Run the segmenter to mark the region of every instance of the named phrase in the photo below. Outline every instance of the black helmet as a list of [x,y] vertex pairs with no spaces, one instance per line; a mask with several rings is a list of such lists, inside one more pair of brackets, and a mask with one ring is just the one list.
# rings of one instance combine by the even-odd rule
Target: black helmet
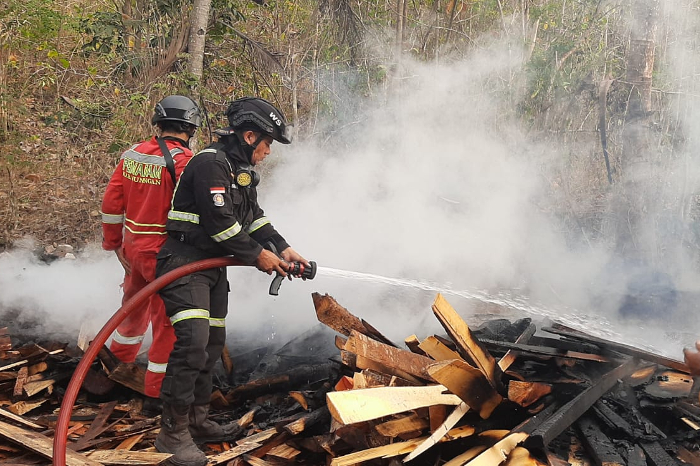
[[289,132],[289,126],[283,113],[268,101],[261,98],[246,97],[232,101],[226,111],[226,114],[230,127],[236,130],[250,130],[260,132],[272,137],[275,140],[283,144],[291,144],[291,138]]
[[160,122],[167,121],[187,123],[196,127],[200,127],[202,122],[200,111],[196,103],[191,99],[187,97],[179,95],[173,95],[166,97],[156,104],[151,122],[152,124],[156,124]]

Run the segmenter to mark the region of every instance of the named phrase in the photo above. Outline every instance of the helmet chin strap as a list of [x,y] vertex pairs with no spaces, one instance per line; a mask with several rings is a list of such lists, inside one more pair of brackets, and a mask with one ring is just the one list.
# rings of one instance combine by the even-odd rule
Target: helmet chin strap
[[248,144],[244,137],[241,135],[240,139],[242,148],[245,155],[248,160],[249,164],[253,165],[252,157],[255,150],[259,144],[264,138],[266,136],[262,132],[252,144]]

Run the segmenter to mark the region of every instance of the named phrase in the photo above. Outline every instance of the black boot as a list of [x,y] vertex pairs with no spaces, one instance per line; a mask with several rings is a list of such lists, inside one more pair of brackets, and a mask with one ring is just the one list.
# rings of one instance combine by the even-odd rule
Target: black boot
[[158,451],[162,453],[169,453],[174,454],[168,461],[177,466],[205,466],[208,461],[206,456],[195,444],[188,430],[189,420],[188,418],[189,406],[175,406],[167,403],[163,403],[163,412],[161,420],[161,429],[155,441],[155,446]]
[[154,417],[162,413],[163,407],[162,402],[159,398],[155,398],[146,396],[144,399],[143,404],[141,410],[141,415],[148,417]]
[[233,441],[242,431],[241,426],[234,422],[222,426],[212,420],[208,419],[209,405],[192,405],[189,412],[189,431],[196,444],[211,442]]

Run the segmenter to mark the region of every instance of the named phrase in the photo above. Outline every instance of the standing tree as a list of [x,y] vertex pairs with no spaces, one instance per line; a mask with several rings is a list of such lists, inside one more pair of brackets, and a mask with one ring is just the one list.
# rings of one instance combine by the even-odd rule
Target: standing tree
[[205,47],[206,35],[210,14],[211,0],[194,0],[193,9],[191,16],[190,30],[188,46],[189,59],[188,62],[188,71],[191,77],[195,79],[195,83],[192,87],[192,92],[196,97],[199,93],[198,86],[202,79],[203,75],[203,62]]

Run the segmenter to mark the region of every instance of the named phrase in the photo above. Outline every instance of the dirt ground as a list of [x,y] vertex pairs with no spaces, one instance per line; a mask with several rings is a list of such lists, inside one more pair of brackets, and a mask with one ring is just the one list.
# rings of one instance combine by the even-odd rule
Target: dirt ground
[[47,122],[36,118],[28,117],[23,121],[15,122],[15,130],[12,136],[0,143],[3,156],[0,162],[0,251],[10,248],[18,241],[32,241],[38,250],[52,244],[68,244],[79,250],[87,244],[101,241],[100,218],[99,210],[104,189],[119,158],[119,151],[108,153],[108,148],[111,142],[95,133],[76,135],[60,124]]

